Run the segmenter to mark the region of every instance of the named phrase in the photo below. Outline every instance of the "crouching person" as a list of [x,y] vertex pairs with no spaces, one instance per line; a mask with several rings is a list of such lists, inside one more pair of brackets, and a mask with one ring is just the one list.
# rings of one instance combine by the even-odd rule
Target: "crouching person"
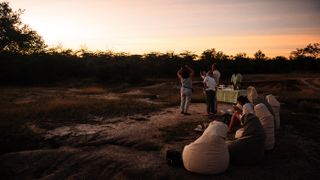
[[265,136],[264,130],[259,120],[254,114],[250,113],[246,114],[244,114],[241,119],[243,126],[243,132],[240,138],[235,140],[228,143],[228,145],[230,156],[230,161],[232,164],[239,165],[247,165],[254,164],[263,159],[264,154],[264,150]]
[[214,174],[221,173],[227,170],[229,163],[229,156],[228,147],[225,141],[227,134],[227,125],[219,120],[214,120],[216,121],[211,122],[207,128],[199,138],[190,144],[185,146],[183,150],[182,157],[183,162],[185,169],[192,172],[204,174]]

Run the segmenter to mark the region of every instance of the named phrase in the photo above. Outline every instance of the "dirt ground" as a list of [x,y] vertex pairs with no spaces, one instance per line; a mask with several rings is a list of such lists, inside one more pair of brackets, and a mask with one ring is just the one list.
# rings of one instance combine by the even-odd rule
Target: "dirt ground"
[[[167,166],[165,159],[165,152],[169,149],[181,150],[187,144],[195,140],[202,133],[194,131],[197,125],[212,121],[205,115],[206,105],[202,101],[201,87],[195,83],[197,93],[190,108],[191,116],[185,116],[180,114],[177,101],[179,90],[176,83],[168,80],[132,88],[124,85],[123,91],[115,90],[103,91],[99,88],[82,89],[77,86],[63,87],[58,86],[42,87],[23,87],[24,95],[19,95],[20,87],[6,87],[1,89],[1,104],[14,108],[23,105],[19,111],[7,110],[1,112],[1,145],[2,150],[0,156],[0,179],[319,179],[320,171],[320,146],[319,139],[320,117],[317,113],[320,109],[320,76],[307,74],[288,74],[286,75],[245,75],[244,86],[254,85],[261,94],[274,94],[281,103],[281,127],[276,136],[276,145],[274,151],[266,156],[262,162],[254,166],[230,166],[228,170],[222,174],[208,176],[191,173],[182,168]],[[90,111],[89,115],[78,116],[79,112],[69,117],[76,119],[69,122],[68,118],[60,119],[57,114],[62,112],[55,110],[49,117],[37,112],[31,114],[27,113],[23,118],[32,120],[19,120],[12,125],[6,121],[16,120],[15,116],[9,118],[10,113],[26,113],[22,111],[36,101],[44,100],[42,96],[54,96],[62,92],[64,98],[67,94],[78,99],[84,96],[110,102],[124,99],[134,98],[138,101],[129,102],[128,114],[115,113],[116,109],[106,114],[100,113],[101,109]],[[219,111],[231,110],[232,104],[218,103]],[[71,109],[63,109],[63,113],[67,114],[74,106],[63,104],[63,106],[71,106]],[[56,108],[61,103],[61,99],[53,101]],[[77,105],[75,108],[83,112],[87,109]],[[144,107],[136,111],[129,108],[136,106]],[[13,125],[24,128],[10,131]],[[168,91],[166,95],[162,94],[162,87]],[[112,107],[108,103],[105,108]],[[80,120],[83,116],[85,120]]]

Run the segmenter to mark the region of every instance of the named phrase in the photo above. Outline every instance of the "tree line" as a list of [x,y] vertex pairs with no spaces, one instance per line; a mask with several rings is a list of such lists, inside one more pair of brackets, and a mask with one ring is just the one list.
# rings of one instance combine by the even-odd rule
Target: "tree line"
[[21,21],[20,17],[23,12],[21,9],[15,11],[10,7],[8,2],[0,2],[0,85],[15,84],[49,83],[71,79],[92,78],[105,82],[119,82],[136,83],[141,82],[147,78],[161,78],[174,77],[178,69],[182,66],[187,64],[197,72],[209,69],[212,63],[216,63],[224,77],[231,76],[232,73],[239,72],[244,74],[253,73],[278,73],[301,72],[317,72],[320,68],[320,44],[316,43],[310,44],[303,48],[292,51],[289,58],[279,56],[272,58],[268,58],[260,49],[255,53],[254,57],[250,57],[245,53],[239,53],[234,56],[226,54],[213,48],[206,50],[199,55],[197,55],[190,51],[185,51],[181,53],[177,54],[171,51],[165,53],[153,52],[141,55],[134,55],[126,53],[118,53],[110,51],[90,51],[84,48],[78,50],[66,49],[60,45],[49,48],[39,34]]

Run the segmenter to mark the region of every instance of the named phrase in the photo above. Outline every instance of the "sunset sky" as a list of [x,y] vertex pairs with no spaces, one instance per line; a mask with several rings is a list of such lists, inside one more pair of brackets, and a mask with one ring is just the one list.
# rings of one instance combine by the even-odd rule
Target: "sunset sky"
[[26,10],[21,17],[22,21],[38,32],[44,39],[48,45],[56,45],[60,43],[66,48],[79,49],[86,46],[89,50],[110,50],[118,52],[128,52],[132,54],[142,54],[154,51],[159,52],[175,51],[177,53],[188,50],[200,55],[206,49],[214,48],[229,55],[234,55],[240,52],[245,52],[250,56],[260,48],[269,58],[279,55],[288,56],[291,51],[305,46],[310,43],[320,42],[320,0],[314,0],[9,0],[10,6],[15,10],[20,8]]

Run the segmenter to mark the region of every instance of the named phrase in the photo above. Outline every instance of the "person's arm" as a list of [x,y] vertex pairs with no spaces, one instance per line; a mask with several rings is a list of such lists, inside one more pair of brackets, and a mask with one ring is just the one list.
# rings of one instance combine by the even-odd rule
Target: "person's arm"
[[236,113],[237,112],[239,114],[243,113],[242,112],[242,108],[241,110],[237,105],[233,105],[233,107]]
[[181,73],[182,69],[181,67],[177,73],[178,78],[181,79],[182,79]]
[[239,113],[237,111],[235,112],[234,112],[231,118],[231,119],[230,123],[228,127],[228,131],[229,133],[232,132],[234,124],[236,120],[240,121]]
[[190,70],[191,70],[190,76],[191,78],[194,77],[194,72],[191,68]]
[[205,72],[201,71],[200,74],[201,78],[204,80],[206,76],[205,77]]

